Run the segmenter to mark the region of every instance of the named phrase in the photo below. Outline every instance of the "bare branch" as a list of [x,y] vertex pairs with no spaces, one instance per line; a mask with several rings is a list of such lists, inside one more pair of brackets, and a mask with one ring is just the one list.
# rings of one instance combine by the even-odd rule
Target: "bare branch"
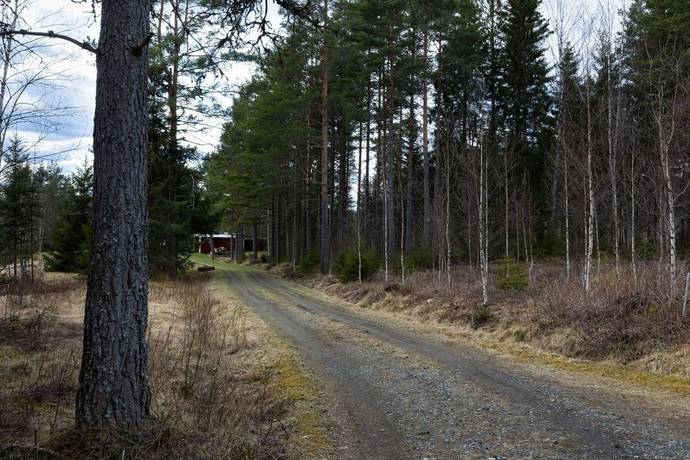
[[81,48],[94,54],[98,54],[98,49],[93,47],[92,45],[85,41],[80,42],[80,41],[71,37],[51,31],[44,32],[38,31],[32,31],[21,29],[19,30],[12,30],[0,31],[0,37],[7,36],[15,36],[15,35],[43,37],[59,39],[69,42],[76,45]]

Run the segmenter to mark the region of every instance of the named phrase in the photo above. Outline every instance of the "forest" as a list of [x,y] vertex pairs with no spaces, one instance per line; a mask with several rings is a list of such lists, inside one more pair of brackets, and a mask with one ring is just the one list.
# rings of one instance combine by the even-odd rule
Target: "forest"
[[[686,0],[426,0],[123,0],[71,0],[80,13],[46,13],[46,0],[0,0],[0,458],[403,458],[413,451],[427,458],[557,458],[682,457],[690,453],[683,421],[690,420],[690,189],[690,3]],[[74,166],[74,149],[56,147],[79,110],[59,98],[76,54],[97,72],[88,104],[95,103],[89,152]],[[639,399],[640,390],[653,394],[647,407],[619,403]],[[661,415],[678,397],[676,420]],[[500,425],[508,434],[484,428]],[[619,427],[609,418],[622,413]]]
[[[609,2],[589,18],[568,2],[545,5],[538,1],[465,1],[432,2],[380,1],[335,2],[318,8],[325,26],[315,35],[309,22],[286,18],[287,35],[258,58],[258,72],[235,99],[218,150],[205,160],[206,193],[225,227],[242,233],[258,226],[270,239],[269,257],[299,265],[304,259],[319,258],[321,273],[330,273],[335,259],[349,252],[379,259],[386,278],[405,281],[406,272],[425,268],[444,272],[457,263],[478,266],[486,288],[495,265],[503,265],[506,277],[515,263],[531,267],[535,260],[561,261],[565,278],[579,278],[586,291],[603,263],[636,278],[639,266],[655,261],[670,285],[683,276],[689,240],[686,211],[689,102],[689,6],[683,1],[636,1],[621,11]],[[550,6],[550,22],[544,12]]]

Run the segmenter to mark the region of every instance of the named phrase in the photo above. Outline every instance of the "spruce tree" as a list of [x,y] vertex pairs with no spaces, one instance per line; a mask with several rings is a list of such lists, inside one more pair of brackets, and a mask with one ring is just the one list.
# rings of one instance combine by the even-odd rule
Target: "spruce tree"
[[17,137],[12,137],[7,150],[2,177],[0,208],[0,223],[3,236],[3,252],[6,261],[5,265],[9,267],[11,276],[16,279],[24,277],[34,267],[27,267],[28,261],[33,261],[34,241],[34,226],[37,208],[35,192],[31,169],[29,165],[28,154],[24,146]]
[[[529,184],[531,201],[540,211],[546,209],[547,198],[545,192],[545,185],[548,145],[549,132],[551,127],[549,112],[551,102],[547,86],[550,79],[545,53],[545,41],[549,34],[547,22],[539,11],[541,0],[507,0],[505,18],[502,24],[502,30],[504,37],[504,46],[502,72],[502,108],[507,126],[507,151],[514,165],[513,177]],[[543,214],[540,223],[545,223]]]
[[50,250],[45,257],[46,269],[50,271],[85,273],[88,268],[90,251],[92,212],[93,182],[93,168],[86,163],[74,173],[66,185],[63,197],[50,240]]

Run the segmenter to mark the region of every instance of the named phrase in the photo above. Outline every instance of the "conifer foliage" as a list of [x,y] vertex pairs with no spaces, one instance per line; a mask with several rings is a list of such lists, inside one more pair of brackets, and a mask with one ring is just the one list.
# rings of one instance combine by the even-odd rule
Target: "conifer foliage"
[[[371,249],[380,261],[384,277],[405,276],[406,256],[427,252],[434,268],[443,270],[460,261],[483,266],[487,285],[491,261],[507,266],[545,256],[564,256],[566,277],[580,269],[587,289],[594,262],[609,253],[618,268],[624,258],[636,258],[635,243],[654,248],[676,273],[678,254],[690,245],[686,215],[688,136],[689,71],[688,2],[676,0],[636,0],[629,8],[603,20],[603,12],[593,11],[589,19],[570,14],[572,25],[553,15],[541,0],[446,0],[430,2],[360,0],[312,4],[313,15],[328,21],[322,30],[297,16],[283,19],[286,36],[258,56],[258,72],[238,93],[219,148],[204,164],[209,196],[225,227],[242,233],[258,226],[269,236],[269,257],[298,263],[319,253],[328,273],[340,254]],[[620,33],[611,25],[618,19],[624,25]],[[330,244],[319,243],[325,234]]]

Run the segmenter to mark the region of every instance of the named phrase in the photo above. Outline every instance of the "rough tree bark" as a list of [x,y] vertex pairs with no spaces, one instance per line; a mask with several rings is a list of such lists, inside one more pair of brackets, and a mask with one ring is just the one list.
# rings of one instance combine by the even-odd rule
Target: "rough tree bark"
[[[415,106],[415,85],[414,76],[412,76],[411,81],[410,102],[408,124],[407,185],[406,196],[405,223],[404,221],[405,230],[404,234],[405,240],[401,247],[406,251],[412,250],[414,243],[413,219],[414,213],[414,203],[413,199],[414,193],[415,172],[414,168],[415,164],[415,145],[416,141],[415,124],[416,119]],[[415,30],[411,48],[411,56],[416,60],[416,32]]]
[[[428,125],[428,85],[426,75],[422,77],[422,85],[423,107],[422,109],[423,143],[422,147],[423,157],[423,243],[425,248],[429,249],[431,246],[431,202],[430,191],[429,170]],[[428,26],[425,30],[423,38],[423,51],[425,66],[427,65],[428,57]]]
[[396,200],[394,184],[395,166],[396,157],[395,152],[396,147],[395,142],[395,81],[393,73],[395,66],[395,56],[388,56],[387,61],[387,70],[386,77],[388,82],[388,86],[384,88],[385,109],[384,128],[384,145],[385,149],[384,160],[384,203],[385,211],[384,215],[385,225],[385,241],[386,245],[385,256],[385,276],[387,282],[388,280],[391,257],[396,246],[395,223],[395,210]]
[[669,155],[669,145],[672,134],[669,137],[669,141],[666,140],[665,129],[661,121],[658,121],[659,135],[659,151],[664,181],[664,188],[667,210],[667,219],[666,223],[667,227],[669,244],[669,267],[671,282],[674,284],[677,270],[676,245],[676,229],[675,206],[675,200],[673,188]]
[[350,155],[349,151],[350,143],[350,135],[348,121],[346,112],[344,109],[341,116],[340,141],[340,156],[339,167],[338,208],[337,230],[336,237],[336,252],[343,250],[346,244],[345,240],[347,235],[349,196],[350,187],[349,184],[350,171],[349,173],[349,161]]
[[[326,29],[324,27],[321,62],[321,78],[322,82],[321,105],[321,185],[320,193],[321,195],[320,204],[320,267],[321,273],[325,274],[329,272],[330,268],[330,257],[331,251],[330,244],[331,240],[330,227],[330,215],[328,179],[329,175],[328,134],[328,50],[326,40]],[[328,2],[324,0],[323,12],[324,24],[328,21]]]
[[252,261],[257,261],[258,259],[258,224],[255,220],[253,223],[252,244]]
[[[362,193],[361,212],[364,217],[363,220],[363,230],[365,234],[368,234],[369,228],[369,181],[370,157],[371,139],[371,123],[370,114],[366,120],[366,141],[364,167],[364,171],[362,189]],[[371,87],[371,78],[370,76],[367,85],[367,100],[366,104],[367,108],[367,115],[371,113],[372,100]]]
[[357,220],[356,224],[357,240],[358,268],[358,280],[360,284],[362,281],[362,264],[361,241],[361,205],[362,199],[361,195],[362,189],[361,185],[362,181],[362,159],[363,137],[363,125],[360,121],[359,126],[358,160],[357,172],[357,201],[356,216]]
[[631,261],[634,285],[636,289],[638,285],[636,254],[636,245],[635,241],[636,237],[636,217],[635,208],[636,204],[635,199],[635,163],[636,155],[635,140],[633,137],[631,155],[631,228]]
[[104,0],[102,4],[101,27],[97,60],[96,102],[94,132],[94,172],[95,176],[91,258],[86,300],[82,362],[76,408],[76,423],[79,428],[102,427],[129,429],[142,425],[148,417],[150,395],[147,374],[147,346],[146,342],[148,281],[147,252],[147,199],[146,164],[147,134],[147,76],[150,0]]
[[307,121],[306,157],[305,180],[305,240],[305,252],[310,255],[311,251],[312,237],[312,231],[311,226],[312,222],[311,215],[311,178],[312,170],[311,147],[311,138],[310,134],[311,130],[311,118],[308,114]]

